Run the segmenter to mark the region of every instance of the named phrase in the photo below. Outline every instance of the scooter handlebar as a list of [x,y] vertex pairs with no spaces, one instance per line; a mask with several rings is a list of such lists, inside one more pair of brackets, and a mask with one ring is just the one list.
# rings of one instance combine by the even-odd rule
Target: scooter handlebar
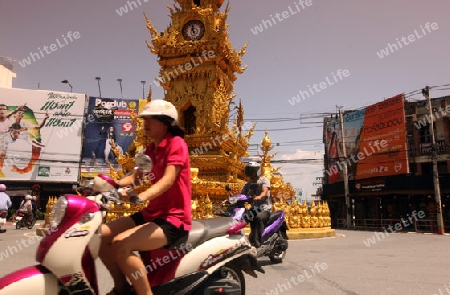
[[128,188],[118,188],[117,191],[120,198],[120,196],[122,191],[125,190],[126,190],[127,195],[130,196],[130,199],[129,199],[131,203],[140,204],[144,203],[143,202],[142,200],[138,198],[138,192],[132,189]]

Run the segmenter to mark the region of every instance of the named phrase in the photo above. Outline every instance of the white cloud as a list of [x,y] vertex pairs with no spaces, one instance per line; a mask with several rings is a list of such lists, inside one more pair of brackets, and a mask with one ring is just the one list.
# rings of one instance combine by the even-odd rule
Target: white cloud
[[292,154],[286,154],[281,156],[281,159],[284,160],[307,159],[319,159],[319,160],[323,159],[323,152],[315,151],[309,151],[298,149],[297,148],[296,153]]
[[313,185],[314,182],[318,182],[317,177],[323,177],[323,152],[297,149],[294,154],[284,154],[279,157],[280,160],[301,160],[297,163],[273,163],[272,167],[282,167],[279,171],[283,176],[284,181],[291,184],[295,189],[302,189],[303,193],[303,199],[306,195],[309,198],[311,194],[315,194],[318,187]]

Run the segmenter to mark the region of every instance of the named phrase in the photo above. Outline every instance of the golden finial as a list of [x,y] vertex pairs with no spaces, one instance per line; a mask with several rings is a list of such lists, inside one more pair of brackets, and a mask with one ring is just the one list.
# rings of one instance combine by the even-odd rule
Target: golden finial
[[147,102],[150,102],[152,99],[152,85],[150,84],[149,90],[147,98]]

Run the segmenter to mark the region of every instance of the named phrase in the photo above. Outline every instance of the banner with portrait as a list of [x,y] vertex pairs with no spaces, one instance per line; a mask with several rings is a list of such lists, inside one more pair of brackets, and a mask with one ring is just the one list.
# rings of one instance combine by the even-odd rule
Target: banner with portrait
[[79,175],[79,162],[81,154],[83,117],[86,99],[85,94],[81,94],[41,90],[31,90],[8,88],[0,88],[0,179],[11,181],[31,180],[36,181],[78,183]]

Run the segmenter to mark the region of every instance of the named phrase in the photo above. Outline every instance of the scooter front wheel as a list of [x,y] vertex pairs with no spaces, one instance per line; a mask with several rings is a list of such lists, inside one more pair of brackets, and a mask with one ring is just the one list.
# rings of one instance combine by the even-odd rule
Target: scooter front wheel
[[28,226],[28,229],[32,229],[34,226],[36,222],[36,217],[33,217],[32,221],[31,222]]

